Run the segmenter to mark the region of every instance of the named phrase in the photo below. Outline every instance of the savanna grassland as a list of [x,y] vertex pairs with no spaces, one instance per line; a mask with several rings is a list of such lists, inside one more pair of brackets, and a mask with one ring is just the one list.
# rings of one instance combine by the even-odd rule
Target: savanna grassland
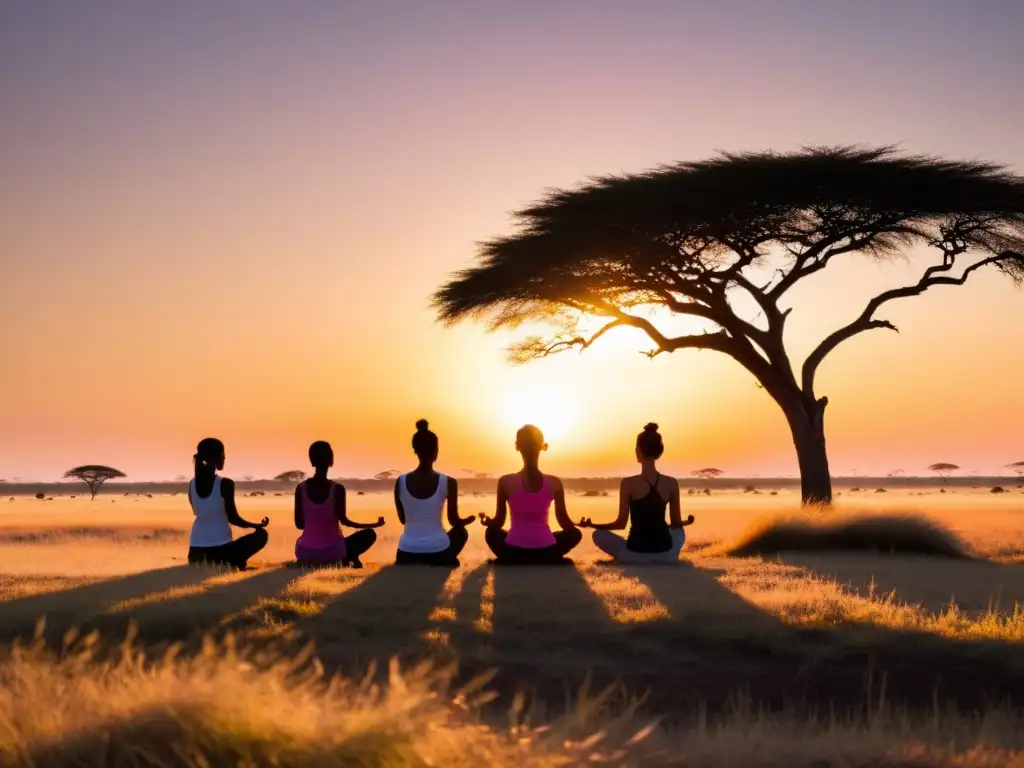
[[[795,511],[798,495],[785,489],[775,496],[731,492],[684,498],[684,506],[697,517],[679,567],[603,565],[587,537],[570,566],[513,570],[489,565],[477,525],[458,571],[389,568],[399,532],[387,495],[351,496],[350,515],[368,522],[383,514],[389,521],[361,570],[289,568],[295,536],[288,497],[242,497],[239,510],[250,519],[271,516],[271,544],[243,574],[189,567],[184,563],[190,514],[184,496],[127,497],[109,488],[95,500],[15,498],[0,505],[0,632],[6,648],[19,639],[0,668],[0,755],[7,764],[62,765],[382,765],[559,765],[589,762],[654,765],[1008,765],[1024,756],[1024,494],[967,490],[844,494],[834,515],[922,514],[956,532],[974,558],[965,560],[858,553],[800,553],[738,558],[721,554],[765,517]],[[570,513],[605,520],[614,516],[614,498],[570,497]],[[490,511],[494,497],[466,495],[462,513]]]

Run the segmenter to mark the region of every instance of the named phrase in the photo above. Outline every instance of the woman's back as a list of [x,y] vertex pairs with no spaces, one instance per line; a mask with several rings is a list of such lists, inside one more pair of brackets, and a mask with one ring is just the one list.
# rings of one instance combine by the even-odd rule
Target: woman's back
[[221,489],[221,477],[218,475],[213,478],[210,493],[204,497],[199,495],[195,478],[190,482],[189,493],[189,500],[195,516],[190,533],[190,547],[204,548],[220,546],[232,542],[232,534]]
[[672,548],[671,534],[666,517],[666,509],[669,503],[664,497],[659,489],[663,478],[658,474],[653,484],[641,475],[633,479],[641,487],[646,486],[646,494],[631,497],[629,505],[630,511],[630,526],[627,542],[628,549],[635,552],[661,552]]
[[442,510],[447,499],[448,479],[445,475],[436,472],[437,482],[436,488],[429,497],[421,498],[412,495],[409,489],[409,473],[400,476],[398,482],[399,497],[405,517],[405,527],[397,545],[400,550],[411,553],[432,553],[442,551],[449,546],[450,540],[442,525]]
[[542,475],[541,487],[536,491],[527,490],[525,474],[509,475],[505,480],[509,491],[508,504],[511,523],[506,541],[509,546],[532,549],[544,548],[556,545],[556,541],[549,524],[550,509],[554,498],[548,476]]
[[309,491],[309,480],[300,484],[300,500],[302,508],[304,528],[298,542],[303,546],[312,549],[319,549],[334,546],[342,537],[337,516],[336,485],[333,481],[328,481],[327,496],[323,501],[318,503],[311,498]]

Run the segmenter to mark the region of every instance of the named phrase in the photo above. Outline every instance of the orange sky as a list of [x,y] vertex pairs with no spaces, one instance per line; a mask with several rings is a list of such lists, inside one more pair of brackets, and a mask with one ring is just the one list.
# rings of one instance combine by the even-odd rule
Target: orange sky
[[[514,428],[527,417],[553,428],[548,467],[568,474],[611,474],[631,468],[633,436],[647,420],[659,421],[667,443],[666,469],[681,472],[712,464],[735,474],[795,474],[795,458],[781,412],[735,363],[709,352],[642,357],[643,340],[620,330],[582,357],[573,353],[521,368],[507,366],[504,348],[513,338],[470,326],[447,330],[436,326],[426,302],[447,274],[472,260],[475,242],[508,231],[508,213],[550,186],[570,185],[590,174],[639,170],[660,162],[704,157],[719,149],[790,149],[809,143],[901,143],[909,150],[997,160],[1024,171],[1024,56],[1018,43],[1024,12],[1005,3],[912,3],[830,11],[810,3],[781,3],[769,13],[754,3],[725,3],[720,10],[677,3],[516,4],[499,12],[456,1],[408,11],[252,3],[241,9],[186,2],[157,9],[39,3],[0,5],[0,328],[0,477],[49,480],[77,462],[111,463],[138,480],[188,473],[195,441],[212,434],[228,443],[228,474],[264,476],[305,464],[305,448],[315,438],[335,443],[339,474],[362,475],[409,464],[413,421],[426,416],[441,436],[443,469],[512,470]],[[1024,296],[994,273],[976,275],[965,288],[939,288],[886,312],[902,333],[874,332],[846,344],[821,368],[819,391],[831,398],[827,426],[833,473],[917,471],[940,459],[987,474],[1024,457],[1024,411],[1017,398],[1024,380]],[[795,291],[790,344],[800,351],[858,312],[874,291],[917,279],[922,261],[887,267],[851,261]]]

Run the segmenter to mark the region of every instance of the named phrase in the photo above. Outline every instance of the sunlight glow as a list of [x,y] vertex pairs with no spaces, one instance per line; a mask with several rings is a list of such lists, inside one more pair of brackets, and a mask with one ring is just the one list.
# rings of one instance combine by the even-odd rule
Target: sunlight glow
[[503,405],[503,410],[509,427],[516,429],[526,424],[533,424],[540,428],[548,440],[566,435],[576,423],[578,416],[578,408],[575,400],[563,392],[545,384],[516,389],[506,395]]

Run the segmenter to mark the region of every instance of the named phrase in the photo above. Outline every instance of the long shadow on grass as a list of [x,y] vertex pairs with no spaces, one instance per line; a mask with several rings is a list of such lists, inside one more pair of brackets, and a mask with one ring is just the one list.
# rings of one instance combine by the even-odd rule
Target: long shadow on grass
[[818,554],[782,554],[779,559],[786,564],[801,568],[819,578],[834,580],[847,592],[863,597],[886,598],[891,594],[897,602],[919,605],[931,613],[941,613],[953,603],[963,610],[976,615],[992,609],[1012,613],[1016,605],[1024,605],[1024,566],[984,561],[950,561],[934,558],[906,556],[878,556],[871,554],[836,553]]
[[68,589],[52,591],[0,603],[0,632],[4,638],[23,637],[32,633],[38,620],[45,615],[48,627],[66,627],[76,623],[87,622],[117,603],[177,588],[199,584],[211,576],[211,572],[205,569],[183,565],[151,570],[121,577],[104,579]]
[[491,687],[499,694],[498,709],[507,704],[513,695],[524,692],[535,705],[561,708],[590,678],[598,684],[618,681],[614,658],[626,650],[601,600],[595,595],[575,566],[501,566],[487,565],[468,574],[454,603],[456,619],[450,628],[451,649],[459,663],[460,676],[464,681],[484,672],[496,673]]
[[430,616],[437,604],[450,571],[444,568],[383,565],[374,572],[369,572],[360,582],[326,603],[319,613],[296,622],[295,627],[302,637],[314,641],[317,656],[330,670],[362,675],[372,662],[384,671],[393,656],[406,663],[422,658],[426,650],[425,634],[431,626]]
[[[786,625],[744,600],[700,568],[625,567],[622,572],[643,582],[668,610],[671,617],[644,627],[644,633],[665,631],[673,651],[660,658],[661,670],[648,670],[635,677],[657,683],[651,688],[670,689],[675,701],[700,700],[713,706],[728,702],[739,690],[762,706],[835,706],[855,710],[884,703],[926,709],[937,703],[972,708],[992,703],[1024,701],[1024,658],[1007,643],[983,641],[959,642],[930,633],[901,631],[857,623],[835,623],[826,627],[799,628]],[[697,633],[685,625],[699,623]],[[708,607],[717,616],[694,606]]]

